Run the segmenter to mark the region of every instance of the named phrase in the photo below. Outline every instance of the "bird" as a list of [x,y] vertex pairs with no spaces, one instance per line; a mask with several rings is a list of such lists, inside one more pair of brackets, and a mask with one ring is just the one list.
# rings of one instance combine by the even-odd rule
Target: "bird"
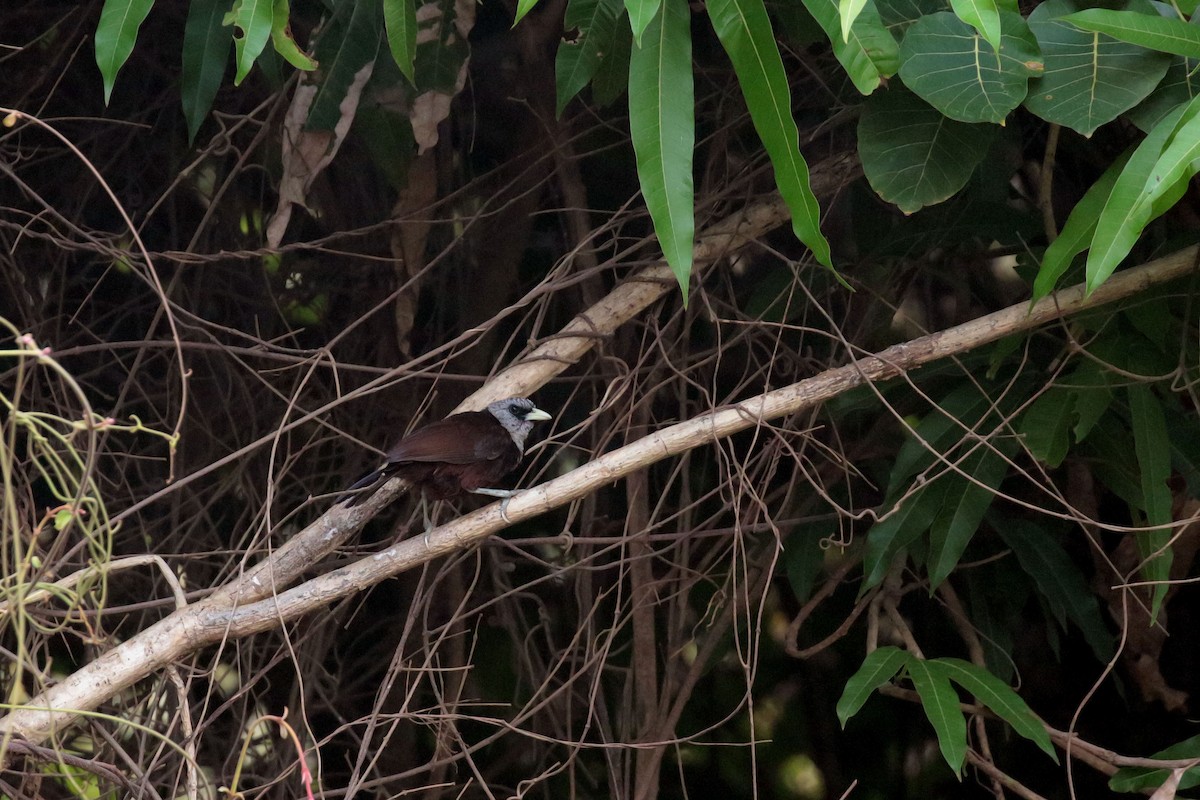
[[485,410],[458,413],[424,426],[403,437],[388,449],[384,463],[359,478],[345,492],[353,494],[344,501],[347,506],[355,505],[367,497],[360,491],[390,477],[400,477],[421,491],[426,534],[432,527],[424,502],[451,499],[468,493],[502,498],[501,512],[504,516],[508,501],[516,492],[492,487],[516,467],[523,456],[526,440],[536,422],[550,420],[553,416],[538,408],[529,398],[513,397],[490,403]]

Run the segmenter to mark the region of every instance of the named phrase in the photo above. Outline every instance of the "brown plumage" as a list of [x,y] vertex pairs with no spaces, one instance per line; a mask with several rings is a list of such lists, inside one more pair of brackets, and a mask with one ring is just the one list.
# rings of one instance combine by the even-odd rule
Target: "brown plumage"
[[[407,480],[429,500],[449,499],[467,492],[507,498],[512,492],[491,488],[518,465],[523,454],[525,441],[535,422],[552,418],[526,398],[509,398],[489,405],[487,410],[456,414],[418,429],[394,444],[386,453],[386,461],[354,483],[347,491],[354,492],[377,483],[384,478],[396,476]],[[356,495],[347,501],[350,506],[358,502],[360,495]]]

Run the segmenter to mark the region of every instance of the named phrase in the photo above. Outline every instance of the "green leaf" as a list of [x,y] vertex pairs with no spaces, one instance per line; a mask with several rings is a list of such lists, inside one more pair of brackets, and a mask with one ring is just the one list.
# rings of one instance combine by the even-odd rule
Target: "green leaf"
[[227,5],[226,0],[191,0],[184,32],[181,81],[181,99],[189,136],[189,143],[193,142],[200,127],[210,111],[225,73],[232,41],[222,22]]
[[954,12],[960,20],[974,28],[982,38],[990,44],[994,53],[999,53],[1001,48],[1001,20],[999,10],[994,0],[951,0],[951,5]]
[[929,663],[971,694],[981,703],[1010,725],[1016,733],[1033,742],[1058,764],[1058,758],[1046,728],[1021,697],[1010,687],[983,668],[957,658],[940,658]]
[[1069,390],[1059,387],[1051,387],[1037,398],[1022,415],[1018,428],[1030,453],[1051,468],[1057,468],[1065,458],[1069,447],[1069,434],[1074,408],[1074,394]]
[[1004,456],[1015,447],[1010,439],[996,442],[997,451],[983,446],[964,461],[960,467],[974,482],[956,474],[939,479],[953,481],[959,489],[948,489],[946,500],[930,528],[930,555],[927,565],[931,593],[945,580],[958,564],[969,543],[977,531],[1007,471],[1008,463]]
[[634,40],[639,48],[643,45],[643,35],[650,23],[658,17],[661,6],[664,0],[625,0],[625,7],[628,13]]
[[265,47],[271,36],[273,24],[273,5],[271,0],[237,0],[232,9],[224,18],[224,25],[234,25],[237,30],[234,36],[237,68],[235,76],[235,85],[240,85]]
[[117,74],[130,56],[137,38],[138,30],[153,6],[154,0],[105,0],[95,35],[95,50],[97,64],[102,74],[104,90],[104,103],[108,105]]
[[784,554],[785,568],[788,580],[796,599],[801,602],[807,601],[811,595],[817,578],[821,574],[825,561],[825,550],[822,544],[830,537],[837,533],[837,522],[831,520],[804,526],[794,531],[787,539],[787,545]]
[[316,45],[322,66],[320,85],[314,98],[304,128],[310,130],[333,131],[344,115],[343,105],[358,73],[373,63],[380,47],[379,7],[372,2],[353,3],[353,12],[347,25],[329,28]]
[[898,44],[882,22],[872,0],[868,0],[856,18],[847,41],[841,36],[838,0],[803,0],[805,6],[825,32],[830,42],[835,56],[844,68],[859,92],[864,95],[870,95],[880,84],[882,79],[895,74],[899,66]]
[[1098,221],[1086,265],[1087,285],[1089,293],[1104,282],[1128,254],[1153,215],[1153,204],[1142,202],[1143,191],[1155,174],[1166,147],[1178,125],[1188,120],[1200,118],[1200,99],[1170,113],[1152,130],[1135,150],[1116,180]]
[[838,5],[838,10],[840,21],[840,30],[843,42],[849,41],[853,24],[864,8],[866,4],[866,0],[839,0]]
[[873,189],[884,199],[895,204],[907,215],[926,206],[942,202],[960,190],[987,153],[996,132],[996,126],[969,124],[950,120],[907,91],[890,90],[872,96],[867,101],[858,125],[859,149],[865,175]]
[[[1174,109],[1200,95],[1200,60],[1175,56],[1172,61],[1166,75],[1153,92],[1143,102],[1127,113],[1126,117],[1145,133],[1149,133],[1161,119]],[[1194,25],[1200,24],[1200,14],[1190,23]]]
[[948,0],[875,0],[878,11],[883,24],[897,36],[903,35],[909,26],[925,16],[952,9]]
[[1007,516],[993,519],[991,525],[1012,549],[1025,572],[1030,575],[1062,624],[1067,617],[1078,626],[1099,662],[1106,662],[1111,658],[1114,648],[1113,637],[1106,626],[1097,601],[1083,576],[1051,532],[1028,520]]
[[799,150],[797,126],[791,112],[791,95],[786,74],[762,0],[709,0],[707,7],[717,35],[733,64],[753,122],[773,166],[776,183],[791,213],[794,233],[813,253],[818,262],[832,269],[830,246],[820,230],[820,207],[810,187],[808,167]]
[[872,526],[867,535],[867,548],[863,566],[864,574],[863,591],[881,584],[897,554],[927,531],[944,504],[949,492],[962,487],[948,478],[942,478],[920,488],[905,500],[898,509],[892,509],[890,516]]
[[876,690],[890,682],[900,669],[912,660],[907,652],[891,646],[879,648],[867,655],[862,665],[848,681],[836,706],[836,713],[843,729],[849,719],[855,715]]
[[944,670],[939,668],[939,663],[912,658],[908,664],[908,673],[920,698],[923,710],[936,731],[942,756],[959,777],[966,758],[967,741],[966,720],[959,704],[959,699]]
[[901,65],[899,74],[909,88],[948,117],[964,122],[986,122],[1001,123],[1026,97],[1030,77],[1039,75],[1043,69],[1037,43],[1025,22],[1019,15],[1004,12],[1004,36],[997,41],[1001,45],[998,55],[981,47],[980,35],[949,11],[922,17],[906,33],[900,50]]
[[389,49],[396,63],[405,77],[410,83],[414,82],[414,66],[416,51],[417,23],[416,18],[416,0],[383,0],[383,11],[386,33]]
[[[1171,775],[1171,769],[1154,769],[1143,767],[1127,767],[1119,770],[1110,778],[1109,785],[1113,791],[1124,793],[1148,793],[1161,786]],[[1150,758],[1158,760],[1180,760],[1200,758],[1200,736],[1194,736],[1152,754]],[[1187,771],[1178,786],[1178,790],[1184,790],[1200,785],[1200,766]]]
[[605,107],[611,104],[627,90],[633,38],[623,10],[618,20],[610,52],[603,55],[592,81],[591,93],[593,102],[600,107]]
[[1200,29],[1178,18],[1167,18],[1153,11],[1149,13],[1140,13],[1136,11],[1116,11],[1094,7],[1065,16],[1061,19],[1083,30],[1105,34],[1115,39],[1157,51],[1200,59]]
[[[1047,0],[1038,5],[1029,16],[1028,21],[1043,53],[1045,70],[1042,77],[1034,81],[1025,104],[1030,111],[1048,121],[1062,125],[1089,137],[1100,126],[1141,102],[1158,85],[1170,63],[1169,56],[1099,34],[1083,31],[1061,18],[1080,10],[1076,0]],[[1135,10],[1152,8],[1147,0],[1131,0],[1129,7]]]
[[662,250],[680,285],[686,305],[692,264],[694,230],[693,163],[695,135],[691,41],[687,0],[663,0],[661,13],[646,28],[642,45],[634,49],[630,63],[629,93],[630,127],[640,185]]
[[[1172,521],[1172,497],[1167,482],[1170,477],[1170,446],[1164,414],[1161,405],[1150,388],[1146,384],[1134,382],[1128,388],[1131,420],[1148,525],[1169,525]],[[1166,547],[1171,537],[1171,531],[1168,527],[1137,534],[1138,551],[1143,559],[1151,559],[1143,565],[1141,572],[1145,580],[1155,582],[1152,598],[1151,619],[1156,621],[1167,590],[1173,556],[1171,549]]]
[[895,457],[889,476],[885,497],[893,502],[907,486],[912,477],[936,461],[935,453],[949,453],[955,444],[961,441],[966,431],[979,429],[984,418],[990,413],[991,405],[987,392],[970,383],[963,383],[945,395],[937,398],[933,409],[915,426]]
[[538,4],[539,0],[518,0],[513,26],[514,26]]
[[1091,186],[1071,212],[1058,237],[1046,249],[1034,284],[1031,304],[1050,294],[1077,255],[1087,249],[1095,234],[1100,216],[1108,202],[1119,176],[1133,152],[1130,148],[1108,167],[1099,180]]
[[289,0],[274,0],[271,37],[276,52],[296,68],[303,71],[313,71],[318,67],[317,63],[305,53],[301,49],[292,37],[290,29],[290,7]]
[[1075,398],[1074,404],[1076,418],[1072,429],[1076,442],[1083,442],[1111,405],[1113,397],[1109,379],[1110,373],[1093,360],[1085,358],[1080,365],[1063,383],[1069,387]]
[[566,10],[564,26],[568,31],[577,31],[573,38],[561,40],[557,51],[555,67],[556,81],[556,113],[560,118],[564,108],[592,79],[604,58],[610,51],[617,33],[617,22],[623,11],[622,0],[570,0]]

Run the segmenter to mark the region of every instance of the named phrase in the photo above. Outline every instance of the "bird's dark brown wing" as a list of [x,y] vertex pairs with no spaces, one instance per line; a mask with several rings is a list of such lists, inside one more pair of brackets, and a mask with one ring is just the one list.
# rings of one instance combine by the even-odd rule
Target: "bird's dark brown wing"
[[507,447],[515,447],[508,433],[491,414],[486,412],[466,412],[451,416],[418,429],[394,445],[387,453],[388,463],[416,462],[442,462],[452,464],[466,464],[478,461],[498,458]]

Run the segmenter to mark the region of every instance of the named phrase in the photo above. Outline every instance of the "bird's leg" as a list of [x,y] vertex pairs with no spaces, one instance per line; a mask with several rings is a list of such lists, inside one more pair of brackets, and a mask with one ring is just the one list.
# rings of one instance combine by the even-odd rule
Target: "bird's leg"
[[428,548],[430,544],[429,536],[434,526],[430,513],[428,500],[422,492],[420,501],[424,527],[423,543]]
[[512,490],[485,488],[472,489],[472,493],[482,495],[501,498],[500,510],[503,521],[507,524],[513,524],[507,515],[507,507],[511,499],[517,492]]

